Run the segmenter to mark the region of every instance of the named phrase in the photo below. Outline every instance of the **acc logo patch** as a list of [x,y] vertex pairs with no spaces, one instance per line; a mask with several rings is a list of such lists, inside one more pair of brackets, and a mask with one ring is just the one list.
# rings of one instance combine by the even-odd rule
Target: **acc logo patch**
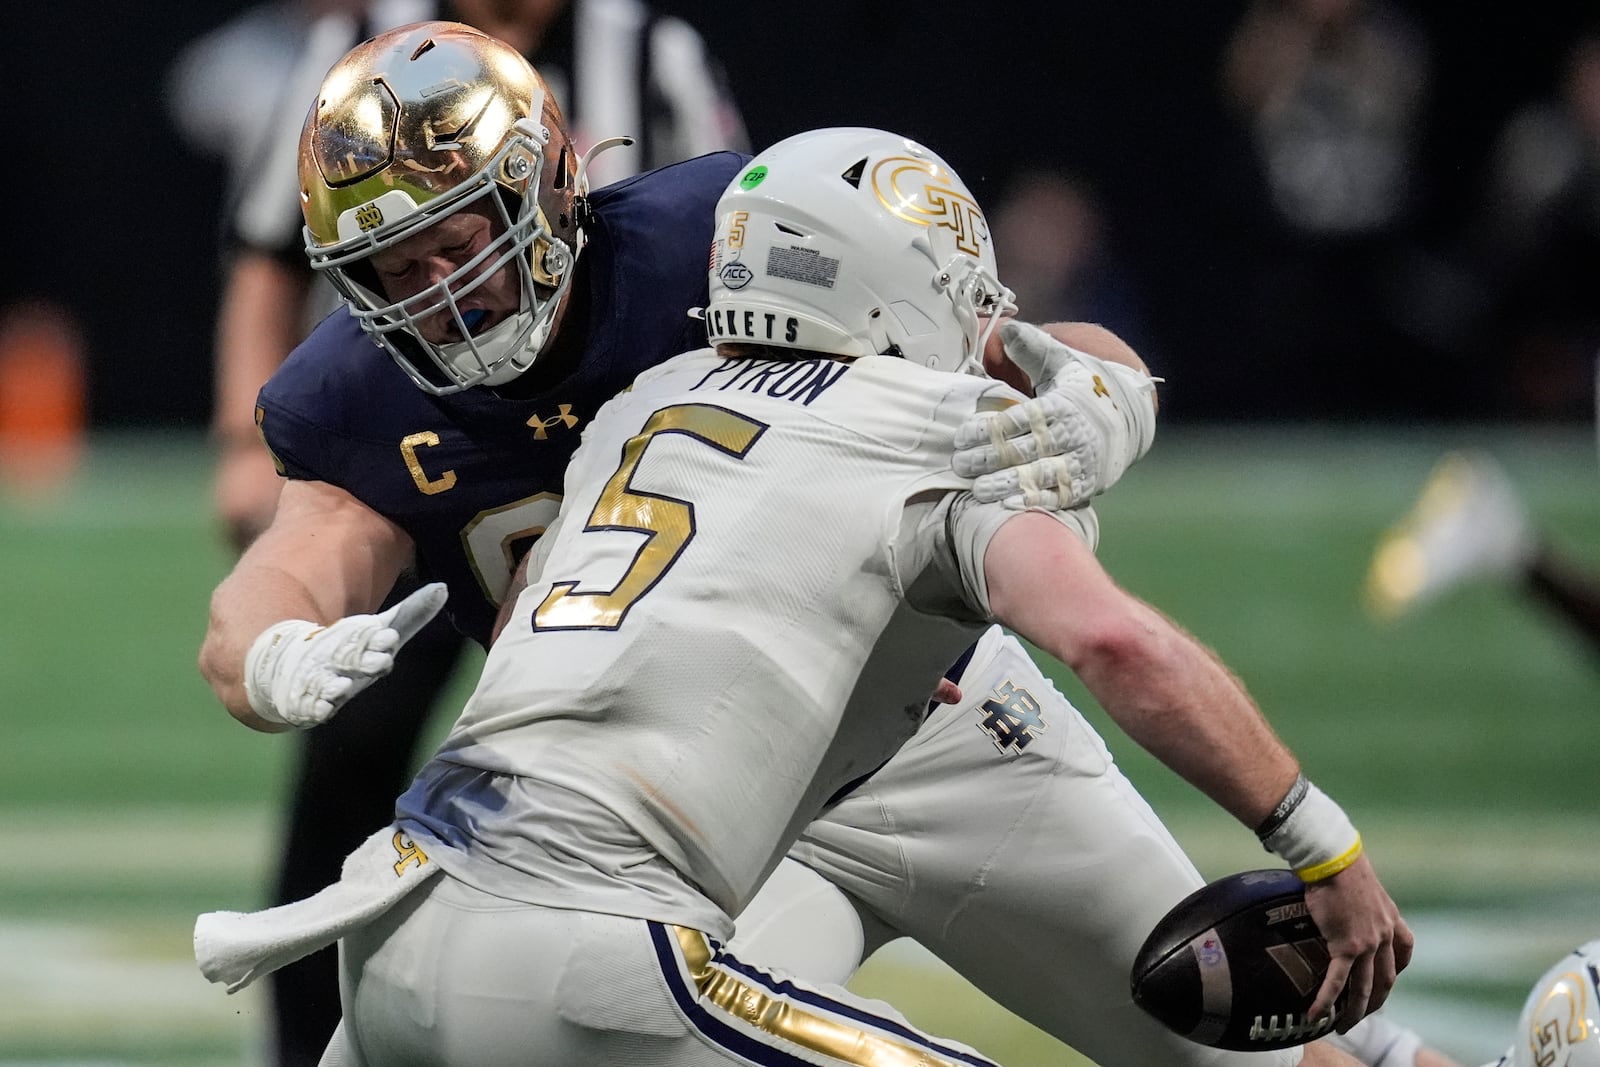
[[726,288],[736,291],[741,289],[748,285],[753,278],[753,272],[744,264],[736,259],[724,265],[718,272],[719,279]]
[[890,213],[904,220],[918,225],[945,228],[953,231],[958,250],[973,256],[981,255],[979,240],[988,235],[987,224],[981,210],[974,201],[955,188],[947,171],[931,161],[907,156],[891,157],[880,160],[872,169],[872,187],[879,200]]
[[379,227],[384,221],[383,213],[376,203],[370,203],[357,209],[354,219],[360,231],[367,232]]

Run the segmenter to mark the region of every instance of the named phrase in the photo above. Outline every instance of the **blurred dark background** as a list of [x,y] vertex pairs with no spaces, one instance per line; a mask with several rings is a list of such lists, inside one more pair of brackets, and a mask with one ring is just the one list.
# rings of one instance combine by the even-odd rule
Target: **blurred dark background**
[[[1373,88],[1348,111],[1372,142],[1370,166],[1336,162],[1306,182],[1368,179],[1394,162],[1381,140],[1401,140],[1402,182],[1390,205],[1352,219],[1290,220],[1276,201],[1259,124],[1227,72],[1244,23],[1273,4],[1100,0],[1012,8],[935,0],[910,7],[867,0],[813,0],[803,3],[661,0],[658,7],[692,21],[723,65],[756,147],[812,125],[866,124],[908,133],[941,152],[972,185],[1001,233],[1002,278],[1009,265],[1004,233],[1042,236],[1043,226],[1001,226],[999,211],[1033,181],[1068,185],[1094,227],[1093,252],[1062,312],[1101,319],[1133,339],[1156,373],[1166,375],[1163,416],[1167,420],[1583,419],[1593,415],[1600,201],[1591,189],[1532,220],[1499,212],[1508,202],[1493,176],[1519,112],[1559,98],[1573,44],[1592,26],[1593,8],[1578,4],[1465,5],[1391,0],[1384,25],[1409,44],[1374,65]],[[197,156],[175,132],[162,97],[165,71],[180,47],[248,6],[238,0],[112,8],[79,0],[31,3],[10,3],[0,58],[15,171],[0,298],[52,298],[79,319],[87,345],[92,427],[204,427],[208,414],[222,163]],[[1324,137],[1315,108],[1276,131],[1309,167]],[[1594,173],[1593,145],[1578,145],[1580,175]],[[1285,49],[1269,35],[1261,53],[1269,67]],[[1536,151],[1522,170],[1547,174]]]

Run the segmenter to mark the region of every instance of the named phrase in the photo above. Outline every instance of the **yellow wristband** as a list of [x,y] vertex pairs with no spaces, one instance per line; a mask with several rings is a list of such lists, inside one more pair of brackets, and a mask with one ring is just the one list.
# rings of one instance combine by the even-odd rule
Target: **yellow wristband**
[[1337,874],[1353,864],[1362,855],[1363,847],[1361,838],[1358,832],[1354,843],[1345,852],[1330,860],[1310,866],[1298,869],[1295,872],[1304,883],[1311,884],[1325,880]]

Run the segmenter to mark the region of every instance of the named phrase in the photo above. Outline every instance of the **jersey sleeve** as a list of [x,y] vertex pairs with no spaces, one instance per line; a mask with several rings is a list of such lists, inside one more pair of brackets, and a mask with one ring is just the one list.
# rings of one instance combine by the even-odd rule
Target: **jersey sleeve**
[[[944,515],[942,552],[939,557],[950,570],[952,583],[958,583],[967,604],[986,618],[991,617],[984,564],[990,542],[1004,523],[1026,512],[1008,509],[999,503],[980,504],[970,492],[963,492],[950,499]],[[1092,551],[1097,547],[1099,530],[1097,515],[1089,505],[1083,505],[1067,511],[1038,510],[1054,519],[1083,541]]]
[[[970,494],[970,480],[957,476],[951,467],[957,428],[976,412],[999,410],[1021,401],[1022,395],[1003,383],[986,378],[963,375],[939,375],[945,392],[934,404],[916,447],[925,472],[909,486],[902,507],[892,552],[898,577],[908,604],[917,610],[966,622],[991,621],[984,570],[984,556],[996,530],[1017,513],[999,503],[981,504]],[[1058,518],[1093,548],[1099,531],[1093,512],[1086,508]]]
[[326,431],[311,422],[301,418],[279,404],[264,390],[258,397],[255,416],[258,430],[273,459],[279,474],[291,479],[337,483],[338,478],[326,469],[326,460],[318,460],[337,452]]
[[254,421],[282,476],[293,479],[328,482],[354,492],[352,485],[361,483],[360,461],[353,458],[348,441],[352,410],[370,412],[383,390],[347,388],[352,383],[365,381],[378,351],[363,335],[354,318],[340,308],[326,317],[258,390]]
[[[909,504],[902,513],[897,564],[908,604],[918,610],[966,622],[992,621],[984,565],[990,541],[1006,522],[1024,512],[1007,509],[1001,503],[979,503],[968,490],[931,496]],[[1098,518],[1087,504],[1067,512],[1045,512],[1094,549],[1098,539]]]

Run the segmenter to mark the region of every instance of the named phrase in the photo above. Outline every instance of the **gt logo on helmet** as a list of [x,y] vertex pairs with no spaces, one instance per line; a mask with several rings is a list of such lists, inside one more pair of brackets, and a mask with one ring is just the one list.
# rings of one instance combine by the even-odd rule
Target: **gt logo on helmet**
[[891,156],[880,160],[873,168],[871,180],[874,193],[890,213],[906,221],[923,226],[938,226],[953,231],[958,250],[976,257],[981,255],[979,238],[987,235],[987,225],[981,210],[975,202],[956,188],[945,170],[931,161],[905,156]]

